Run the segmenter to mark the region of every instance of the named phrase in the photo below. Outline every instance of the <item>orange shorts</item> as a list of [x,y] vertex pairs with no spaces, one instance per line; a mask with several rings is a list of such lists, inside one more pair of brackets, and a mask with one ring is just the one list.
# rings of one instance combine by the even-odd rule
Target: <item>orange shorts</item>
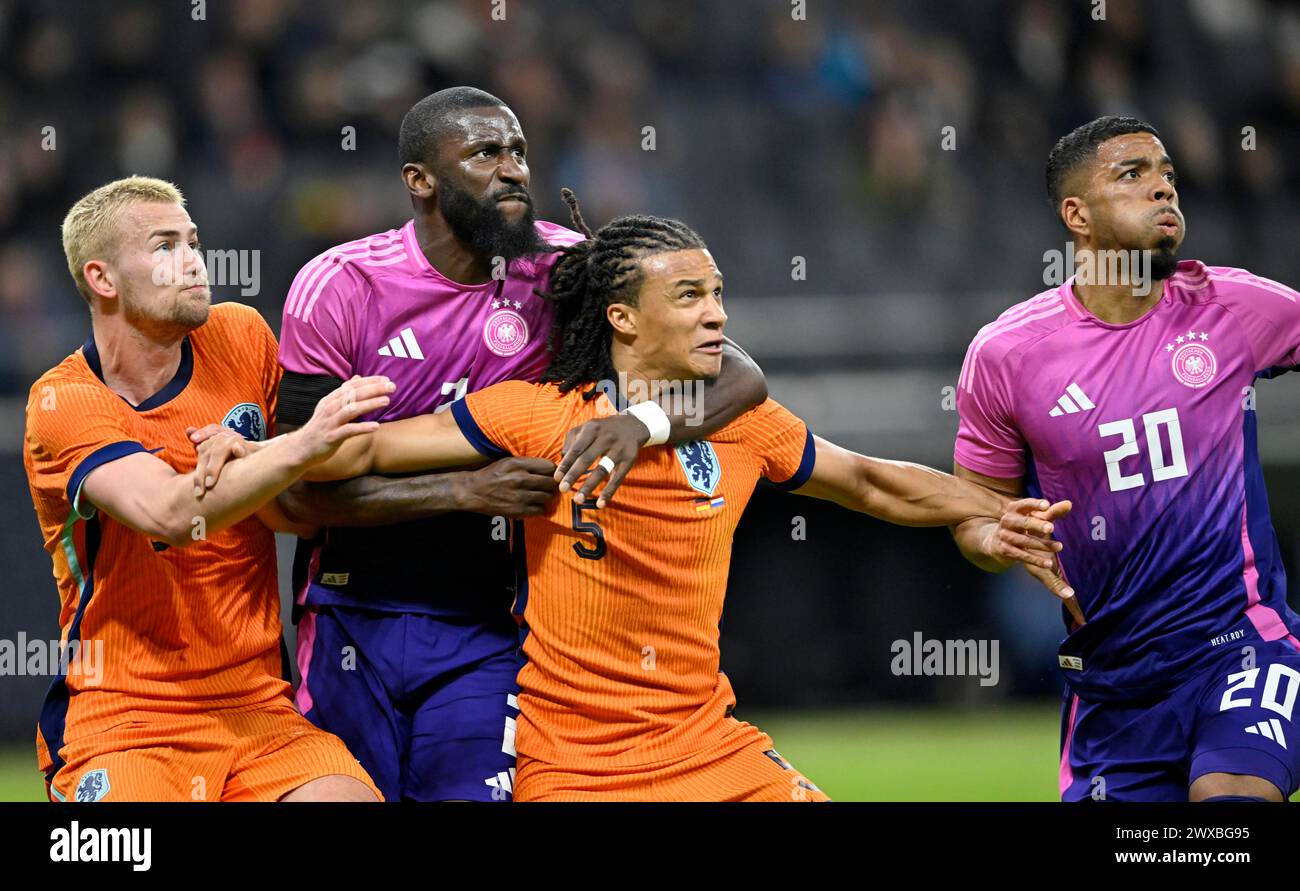
[[313,779],[334,775],[353,777],[368,786],[380,801],[382,794],[339,738],[312,725],[287,700],[249,709],[216,711],[192,716],[164,716],[157,720],[129,722],[66,743],[60,753],[66,763],[46,785],[51,799],[59,801],[275,801]]
[[831,800],[777,753],[770,737],[752,725],[728,718],[728,728],[715,743],[682,759],[647,765],[599,767],[596,762],[577,769],[572,765],[553,765],[519,755],[514,792],[514,801],[766,801],[775,802]]

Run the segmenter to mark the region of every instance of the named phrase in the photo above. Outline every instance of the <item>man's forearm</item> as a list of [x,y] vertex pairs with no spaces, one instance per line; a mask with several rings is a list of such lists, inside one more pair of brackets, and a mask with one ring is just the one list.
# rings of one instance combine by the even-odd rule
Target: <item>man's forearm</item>
[[900,525],[915,526],[936,526],[961,524],[976,518],[990,518],[996,524],[1003,511],[1007,499],[986,489],[926,466],[905,462],[863,458],[860,463],[865,512]]
[[[745,412],[765,401],[768,395],[766,380],[760,368],[748,354],[729,339],[724,338],[721,371],[717,378],[703,383],[695,392],[700,398],[690,400],[660,399],[660,404],[668,416],[670,424],[669,442],[676,444],[706,438],[724,427]],[[693,382],[682,382],[686,386]]]
[[171,543],[181,545],[212,535],[250,516],[300,476],[306,466],[293,441],[285,436],[264,445],[242,459],[230,463],[224,468],[217,486],[206,491],[202,498],[195,498],[193,478],[188,474],[179,474],[169,485],[167,510],[173,522],[169,524],[175,531]]
[[279,506],[291,518],[301,522],[325,526],[376,526],[422,519],[448,512],[476,510],[476,500],[465,482],[469,472],[446,472],[397,478],[374,475],[327,483],[297,483],[279,496]]
[[377,434],[364,434],[353,437],[342,445],[329,459],[308,469],[303,476],[303,480],[318,481],[330,481],[350,479],[372,473]]

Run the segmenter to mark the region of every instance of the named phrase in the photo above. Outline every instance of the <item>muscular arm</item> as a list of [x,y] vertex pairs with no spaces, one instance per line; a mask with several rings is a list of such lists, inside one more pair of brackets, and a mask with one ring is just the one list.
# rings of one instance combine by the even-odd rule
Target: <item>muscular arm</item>
[[[212,489],[216,484],[222,469],[229,461],[245,457],[267,446],[268,442],[247,440],[236,432],[219,424],[212,423],[202,428],[189,427],[186,432],[196,445],[196,466],[192,477],[196,488]],[[275,532],[284,532],[307,538],[313,537],[318,531],[317,527],[290,518],[280,507],[275,498],[263,503],[254,514],[265,526]]]
[[384,377],[355,378],[347,388],[338,388],[320,401],[304,428],[257,447],[221,474],[221,487],[208,489],[197,466],[195,474],[178,474],[167,464],[150,453],[130,454],[95,468],[84,479],[79,495],[115,519],[152,538],[180,548],[245,519],[317,463],[328,461],[349,438],[378,428],[378,424],[354,421],[357,417],[387,405],[393,384]]
[[[198,495],[191,475],[178,473],[156,456],[146,453],[132,454],[94,469],[84,480],[81,497],[115,519],[153,539],[179,548],[227,528],[252,514],[263,504],[292,482],[306,467],[305,459],[293,438],[286,437],[269,444],[226,468],[219,487]],[[201,527],[203,535],[194,534]]]
[[320,522],[311,520],[311,514],[300,515],[291,515],[280,505],[279,498],[294,487],[290,486],[274,498],[266,502],[255,512],[255,516],[269,529],[275,532],[287,533],[302,538],[313,538],[319,530]]
[[[300,481],[279,496],[276,503],[286,516],[306,523],[330,526],[375,526],[408,522],[455,511],[471,511],[490,515],[527,516],[542,512],[554,490],[554,463],[541,459],[508,457],[471,472],[451,471],[405,476],[364,475],[325,482]],[[342,381],[325,375],[285,371],[280,390],[278,430],[294,430],[297,423],[311,413],[318,399]],[[469,465],[483,462],[476,454]]]
[[[282,492],[275,503],[287,518],[305,526],[379,526],[418,520],[450,512],[465,511],[493,516],[522,517],[542,513],[556,490],[553,461],[536,458],[505,457],[474,471],[448,471],[400,477],[371,474],[329,482],[299,482]],[[297,532],[305,537],[313,532]]]
[[[825,499],[896,524],[912,526],[952,526],[963,554],[978,566],[999,571],[1019,562],[1063,602],[1080,625],[1084,620],[1075,596],[1060,574],[1055,554],[1061,545],[1048,539],[1052,528],[1050,520],[1069,511],[1069,501],[1050,506],[1035,499],[1011,500],[1011,486],[1003,491],[915,464],[869,458],[843,449],[815,436],[816,463],[809,481],[795,492]],[[1035,538],[1012,530],[1021,529],[1034,533]]]
[[[340,527],[377,526],[407,522],[456,511],[502,512],[493,508],[508,507],[482,497],[480,486],[475,485],[475,472],[448,471],[395,478],[370,473],[349,479],[314,482],[301,480],[280,494],[275,502],[286,517],[298,523]],[[277,429],[291,432],[297,425],[281,421]]]
[[406,477],[388,477],[373,474],[334,482],[298,482],[282,493],[276,503],[286,515],[299,521],[326,526],[377,526],[410,521],[459,510],[473,511],[477,509],[470,495],[467,479],[472,473],[446,472]]
[[377,473],[394,474],[445,467],[463,467],[485,463],[486,459],[462,433],[451,412],[428,414],[380,424],[378,430],[373,433],[356,436],[347,442],[328,460],[309,468],[302,477],[311,481],[337,480]]
[[992,491],[922,465],[867,457],[844,449],[819,437],[815,437],[816,459],[811,478],[795,493],[833,501],[843,506],[899,525],[914,526],[939,526],[986,519],[996,525],[1010,500]]

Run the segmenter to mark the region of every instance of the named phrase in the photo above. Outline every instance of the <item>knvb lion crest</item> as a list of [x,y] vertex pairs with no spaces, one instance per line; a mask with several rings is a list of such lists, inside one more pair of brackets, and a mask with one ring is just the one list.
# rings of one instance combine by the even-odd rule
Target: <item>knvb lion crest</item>
[[690,441],[677,446],[675,452],[690,485],[697,491],[705,495],[712,496],[720,482],[721,470],[717,456],[711,444],[706,441]]
[[241,403],[230,410],[223,420],[222,425],[237,432],[247,440],[262,441],[266,439],[266,423],[260,407],[252,403]]
[[83,775],[75,790],[75,802],[95,802],[103,799],[109,792],[111,788],[106,770],[102,769],[95,769]]

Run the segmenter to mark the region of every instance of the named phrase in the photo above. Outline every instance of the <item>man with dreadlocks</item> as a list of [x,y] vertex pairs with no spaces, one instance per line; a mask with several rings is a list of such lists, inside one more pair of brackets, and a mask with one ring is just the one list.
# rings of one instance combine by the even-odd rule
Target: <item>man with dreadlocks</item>
[[[899,524],[938,526],[984,515],[1035,534],[1038,548],[1021,552],[989,534],[987,552],[1048,566],[1057,544],[1045,541],[1051,527],[1029,514],[1049,507],[1036,499],[1017,502],[927,467],[863,457],[816,437],[791,412],[769,399],[703,441],[643,449],[615,502],[563,494],[542,514],[524,519],[513,549],[526,574],[516,604],[526,630],[516,742],[519,758],[516,800],[826,800],[826,796],[782,759],[765,733],[732,717],[736,697],[719,667],[719,628],[734,530],[759,478]],[[673,382],[706,379],[719,373],[723,325],[722,277],[700,236],[678,221],[648,216],[620,217],[591,235],[566,189],[576,226],[590,237],[565,249],[552,276],[550,297],[557,305],[553,359],[541,383],[506,382],[472,393],[445,412],[384,424],[313,471],[310,478],[335,479],[371,472],[398,473],[520,455],[558,458],[572,426],[616,411],[602,383],[618,379],[656,393]]]
[[[505,518],[539,513],[586,470],[603,458],[578,491],[611,495],[643,442],[708,435],[766,397],[762,375],[743,353],[730,347],[724,373],[691,417],[654,413],[607,418],[576,431],[560,463],[528,457],[504,459],[478,470],[394,478],[369,476],[337,486],[297,486],[280,503],[289,516],[328,528],[317,539],[301,541],[295,568],[300,708],[311,721],[341,737],[374,778],[388,800],[510,799],[520,633],[510,611],[514,581]],[[302,267],[285,300],[279,358],[285,370],[279,396],[279,429],[304,423],[321,397],[355,374],[385,374],[397,383],[399,396],[371,419],[391,420],[443,410],[467,393],[507,379],[536,380],[547,365],[546,341],[555,308],[534,293],[545,286],[560,247],[582,240],[578,233],[534,218],[525,137],[517,118],[499,98],[472,87],[454,87],[426,96],[407,112],[398,136],[401,171],[414,213],[407,225],[329,249]]]

